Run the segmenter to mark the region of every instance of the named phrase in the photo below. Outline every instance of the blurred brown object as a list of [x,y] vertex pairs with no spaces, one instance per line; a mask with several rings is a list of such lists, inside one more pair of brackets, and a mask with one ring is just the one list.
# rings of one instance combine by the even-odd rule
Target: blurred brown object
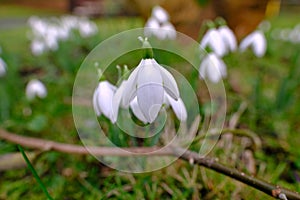
[[232,28],[239,40],[240,39],[248,34],[254,30],[260,22],[264,19],[267,6],[269,0],[242,0],[244,1],[238,0],[213,0],[214,9],[218,15],[223,17],[227,21],[228,25]]
[[146,21],[151,14],[152,6],[159,5],[168,11],[170,15],[170,20],[174,25],[177,30],[197,39],[202,22],[206,19],[214,19],[218,16],[224,17],[228,24],[233,30],[239,39],[240,39],[255,29],[260,22],[265,16],[267,6],[269,1],[275,2],[280,2],[280,0],[208,0],[204,5],[200,5],[198,0],[149,0],[148,1],[142,0],[127,0],[130,5],[135,8]]

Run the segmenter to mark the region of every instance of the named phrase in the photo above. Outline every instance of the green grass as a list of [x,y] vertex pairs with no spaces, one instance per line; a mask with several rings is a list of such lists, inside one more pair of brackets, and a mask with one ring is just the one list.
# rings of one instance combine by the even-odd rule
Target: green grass
[[29,8],[31,7],[13,5],[2,3],[2,5],[0,5],[0,19],[7,18],[27,18],[33,15],[44,16],[48,16],[59,15],[63,13],[58,11],[52,10],[43,9]]

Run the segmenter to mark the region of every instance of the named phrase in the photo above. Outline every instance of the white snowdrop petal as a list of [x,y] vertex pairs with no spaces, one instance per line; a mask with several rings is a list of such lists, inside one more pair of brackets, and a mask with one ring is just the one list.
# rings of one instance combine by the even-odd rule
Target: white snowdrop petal
[[26,95],[27,99],[31,100],[35,98],[37,96],[41,98],[45,98],[47,95],[47,90],[45,86],[41,81],[34,79],[30,81],[29,82],[26,87]]
[[97,100],[99,95],[99,91],[98,88],[100,87],[97,87],[94,92],[93,97],[93,107],[95,112],[97,116],[100,116],[101,115],[101,111],[98,104],[98,100]]
[[226,54],[226,48],[222,39],[218,31],[214,28],[208,30],[201,41],[200,46],[200,48],[205,49],[208,45],[218,56],[222,56]]
[[33,55],[37,56],[43,54],[46,49],[46,47],[44,43],[44,42],[37,40],[33,40],[30,47],[31,47],[31,51]]
[[228,47],[230,50],[231,51],[235,51],[237,47],[237,41],[235,36],[231,29],[230,30],[228,26],[222,26],[218,29],[219,31],[221,36],[224,42]]
[[261,57],[265,55],[267,45],[265,37],[263,33],[264,32],[258,31],[254,31],[254,32],[250,34],[245,38],[242,41],[240,45],[240,51],[244,52],[247,48],[252,47],[254,53],[257,57]]
[[159,67],[152,61],[155,59],[146,59],[145,58],[144,63],[139,72],[137,83],[138,88],[137,89],[137,100],[143,114],[147,120],[150,123],[154,121],[157,116],[158,113],[163,102],[164,91],[162,83],[162,79]]
[[0,77],[3,77],[6,73],[6,63],[2,60],[4,59],[0,58]]
[[256,39],[254,44],[253,45],[253,50],[256,56],[259,57],[265,56],[264,55],[266,51],[266,40],[262,32],[258,32],[256,36]]
[[97,99],[101,112],[114,123],[114,121],[112,115],[113,106],[112,103],[113,102],[114,90],[113,91],[111,85],[109,82],[105,81],[99,83],[99,96]]
[[212,53],[210,53],[205,57],[200,66],[200,70],[199,74],[200,78],[204,79],[206,78],[212,82],[215,83],[219,82],[222,78],[222,77],[226,77],[227,74],[226,69],[226,65],[221,58],[219,58],[216,54]]
[[159,67],[159,69],[160,69],[163,82],[163,86],[165,90],[170,96],[176,100],[179,98],[179,90],[176,81],[173,76],[169,71],[162,67]]
[[155,35],[156,37],[156,35],[159,31],[160,26],[158,21],[155,18],[151,17],[150,17],[145,25],[144,32],[145,36],[148,37],[152,37],[150,36]]
[[155,6],[152,10],[152,16],[154,17],[161,23],[167,22],[169,20],[169,16],[166,10],[159,6]]
[[241,41],[239,48],[241,52],[244,52],[251,44],[253,40],[252,35],[249,35]]
[[201,79],[205,79],[206,78],[206,74],[204,73],[206,73],[206,69],[208,65],[207,61],[208,63],[206,56],[201,63],[199,69],[199,78]]
[[175,27],[169,22],[164,23],[161,27],[161,30],[162,28],[164,34],[164,38],[166,38],[174,40],[176,37],[176,32]]
[[164,93],[163,88],[160,84],[148,84],[137,89],[137,100],[143,114],[149,123],[152,123],[156,118],[160,110],[163,103],[163,97]]
[[137,99],[137,98],[138,97],[134,98],[132,102],[130,103],[130,107],[133,113],[138,119],[144,123],[147,123],[148,122],[144,115],[143,114],[139,106]]
[[144,62],[144,60],[142,59],[138,66],[133,70],[128,79],[126,83],[126,86],[124,87],[122,104],[123,104],[126,108],[129,104],[133,99],[136,95],[137,85],[137,79],[138,73],[140,69]]
[[181,121],[186,121],[187,117],[187,112],[184,104],[181,98],[180,97],[177,101],[173,99],[173,98],[168,95],[166,95],[171,106],[177,118]]
[[221,73],[218,69],[216,65],[216,63],[212,62],[211,61],[211,65],[207,68],[207,75],[208,79],[214,83],[216,83],[220,81],[221,79]]

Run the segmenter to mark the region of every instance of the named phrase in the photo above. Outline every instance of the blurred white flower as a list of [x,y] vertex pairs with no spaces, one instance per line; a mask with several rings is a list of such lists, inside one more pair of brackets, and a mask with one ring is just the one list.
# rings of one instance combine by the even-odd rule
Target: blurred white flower
[[176,39],[176,32],[175,27],[169,22],[164,23],[160,28],[162,33],[160,34],[161,39],[169,39],[173,40]]
[[201,49],[205,49],[207,47],[211,48],[212,51],[216,54],[221,57],[225,55],[227,52],[227,50],[222,37],[218,30],[216,28],[212,28],[208,30],[204,36],[201,41],[200,46]]
[[169,16],[166,10],[159,6],[155,6],[152,10],[152,17],[154,17],[159,23],[163,23],[168,22],[169,18]]
[[78,23],[78,28],[79,32],[82,37],[88,37],[93,35],[97,33],[98,31],[98,30],[97,26],[93,23],[87,20],[80,20]]
[[258,26],[258,28],[264,32],[268,32],[271,28],[271,23],[267,20],[263,20]]
[[45,35],[44,36],[44,40],[47,47],[48,48],[55,51],[56,50],[58,49],[58,33],[57,28],[53,26],[49,26],[47,30],[47,34]]
[[30,44],[32,54],[36,56],[43,54],[46,49],[46,47],[44,43],[45,42],[43,42],[39,40],[34,40],[31,42],[31,46]]
[[41,98],[45,98],[47,95],[47,90],[44,84],[40,81],[36,79],[31,79],[33,80],[30,80],[26,87],[26,96],[28,100],[31,100],[37,97]]
[[61,17],[61,25],[67,29],[67,30],[71,30],[76,28],[78,25],[78,18],[74,16],[65,16]]
[[236,50],[237,48],[237,41],[235,36],[233,32],[228,26],[224,25],[223,25],[218,28],[218,31],[227,49],[232,52]]
[[30,26],[34,35],[41,36],[45,35],[47,33],[48,25],[47,23],[38,17],[37,16],[33,16],[29,18],[28,23]]
[[217,56],[217,55],[213,53],[209,53],[203,60],[201,64],[200,65],[199,74],[201,79],[206,79],[206,78],[212,82],[215,83],[219,82],[221,79],[226,77],[227,75],[226,65],[225,64],[222,59]]
[[300,30],[295,28],[296,29],[294,29],[290,32],[289,37],[290,42],[295,43],[299,43],[300,41]]
[[267,45],[266,39],[262,31],[256,30],[250,34],[245,38],[244,38],[240,44],[240,48],[241,52],[245,51],[247,48],[252,47],[252,49],[254,53],[257,57],[261,57],[264,56],[266,51]]
[[161,40],[169,39],[173,40],[176,39],[176,31],[174,26],[168,21],[169,17],[166,11],[160,7],[159,6],[155,6],[152,11],[152,15],[147,21],[145,25],[144,34],[147,37],[151,37],[152,35],[156,37]]
[[88,37],[97,33],[98,31],[96,24],[90,21],[86,18],[81,18],[73,16],[64,16],[59,18],[42,19],[34,16],[29,18],[28,23],[31,28],[31,33],[30,38],[32,41],[31,48],[33,55],[39,55],[48,50],[56,51],[59,47],[59,41],[64,41],[71,38],[73,30],[78,30],[81,37]]
[[126,84],[124,88],[122,99],[123,99],[123,105],[128,106],[137,96],[137,102],[141,111],[147,122],[152,123],[156,118],[159,112],[164,101],[164,94],[165,92],[170,95],[172,99],[178,100],[179,96],[179,91],[175,80],[171,73],[161,66],[153,59],[142,59],[139,65],[134,70],[129,77]]
[[6,64],[2,58],[0,58],[0,77],[3,77],[6,73],[6,69],[7,65]]
[[98,85],[94,92],[93,97],[93,106],[97,116],[99,116],[102,114],[108,118],[113,123],[117,122],[116,121],[116,118],[113,113],[113,97],[116,90],[116,87],[108,82],[109,81],[101,81]]

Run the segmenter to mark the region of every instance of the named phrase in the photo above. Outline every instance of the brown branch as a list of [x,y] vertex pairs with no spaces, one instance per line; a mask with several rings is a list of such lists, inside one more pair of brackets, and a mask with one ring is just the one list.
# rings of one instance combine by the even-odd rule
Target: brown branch
[[175,156],[187,161],[191,163],[195,163],[199,165],[213,170],[222,174],[230,177],[250,186],[259,190],[275,198],[282,199],[300,199],[300,195],[297,193],[275,185],[268,183],[267,182],[248,175],[235,169],[230,168],[218,163],[216,159],[207,157],[201,157],[198,153],[175,147],[177,148],[143,147],[122,148],[110,147],[85,147],[78,145],[60,143],[52,141],[17,135],[0,129],[0,138],[13,143],[19,144],[26,147],[31,148],[47,151],[52,150],[64,153],[77,154],[85,155],[92,153],[93,155],[104,156],[142,156],[140,155],[149,156],[156,156],[160,155]]

